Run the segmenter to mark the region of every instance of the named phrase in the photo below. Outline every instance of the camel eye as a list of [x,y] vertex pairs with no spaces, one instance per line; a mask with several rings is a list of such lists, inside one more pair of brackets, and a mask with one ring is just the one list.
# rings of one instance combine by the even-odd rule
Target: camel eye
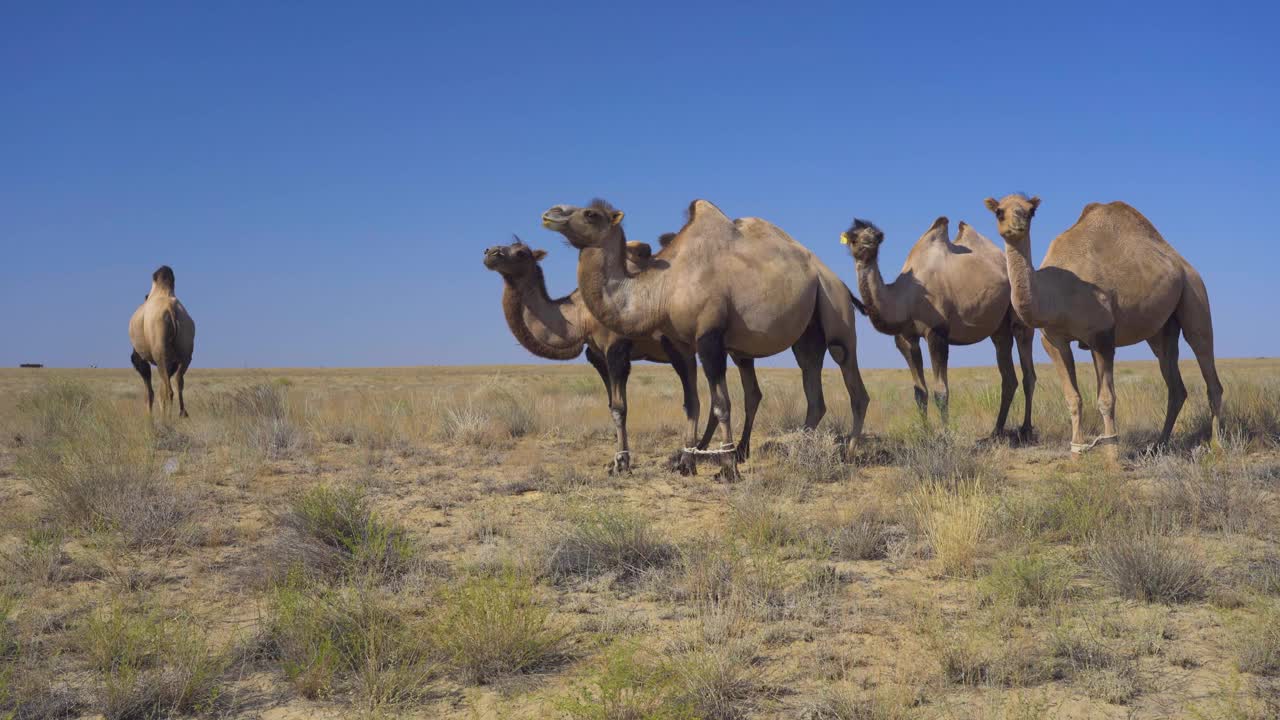
[[998,209],[996,212],[996,216],[999,221],[1003,221],[1005,217],[1005,211],[1002,209]]
[[599,214],[595,210],[590,210],[585,213],[586,218],[591,221],[595,221],[599,218]]

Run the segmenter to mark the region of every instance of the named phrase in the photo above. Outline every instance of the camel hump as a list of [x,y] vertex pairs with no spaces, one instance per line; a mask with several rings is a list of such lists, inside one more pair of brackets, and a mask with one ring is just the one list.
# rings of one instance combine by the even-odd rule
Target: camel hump
[[711,202],[701,199],[696,199],[688,206],[686,223],[677,234],[678,237],[694,231],[698,236],[707,238],[716,237],[732,238],[739,234],[737,227],[733,221]]
[[1081,215],[1076,224],[1080,225],[1091,216],[1097,214],[1110,218],[1111,222],[1129,223],[1129,227],[1138,229],[1140,235],[1167,246],[1167,242],[1146,216],[1132,206],[1125,202],[1118,200],[1106,203],[1089,203],[1082,211]]
[[931,231],[939,229],[946,230],[949,226],[949,219],[945,216],[938,216],[933,223],[930,228]]
[[161,265],[153,274],[153,282],[162,287],[168,289],[171,293],[175,287],[175,276],[172,268],[166,265]]
[[634,257],[641,259],[649,259],[652,255],[652,249],[649,243],[638,241],[629,241],[627,244],[627,252]]

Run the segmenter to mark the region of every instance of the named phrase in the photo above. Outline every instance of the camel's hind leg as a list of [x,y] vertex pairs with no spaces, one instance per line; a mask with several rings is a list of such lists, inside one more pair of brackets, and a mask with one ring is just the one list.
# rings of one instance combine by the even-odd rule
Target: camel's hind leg
[[[684,443],[670,459],[670,467],[685,475],[696,474],[696,464],[691,456],[685,453],[685,449],[698,446],[698,427],[700,404],[697,388],[697,368],[696,357],[691,353],[687,355],[678,349],[667,337],[663,336],[660,341],[671,363],[681,382],[683,397],[683,405],[686,417],[686,431]],[[709,413],[707,429],[708,437],[715,429],[714,415]]]
[[996,350],[996,358],[1001,380],[1001,388],[1000,405],[994,428],[990,437],[997,438],[1002,436],[1010,407],[1018,384],[1012,356],[1013,350],[1013,339],[1007,322],[991,339]]
[[184,390],[185,380],[185,374],[190,365],[190,360],[184,363],[180,362],[174,363],[169,374],[176,379],[177,392],[177,396],[179,407],[179,417],[186,418],[189,416],[185,407]]
[[[704,333],[697,338],[697,352],[709,384],[712,409],[723,429],[725,450],[734,446],[731,425],[731,402],[726,380],[728,355],[723,329],[717,328]],[[721,467],[726,480],[733,481],[737,479],[736,454],[730,456],[727,463]]]
[[750,442],[755,416],[763,396],[756,375],[753,358],[734,355],[733,359],[739,370],[744,396],[744,425],[741,437],[736,448],[736,459],[740,462],[746,461],[750,455]]
[[934,399],[939,411],[941,420],[944,426],[949,424],[949,385],[948,378],[949,344],[945,334],[935,332],[929,334],[926,339],[931,358],[931,364],[935,380]]
[[1193,269],[1188,268],[1186,286],[1175,313],[1184,336],[1196,357],[1206,384],[1211,420],[1211,430],[1210,443],[1216,446],[1220,444],[1220,422],[1222,406],[1223,388],[1218,376],[1214,354],[1214,341],[1211,314],[1207,291],[1201,278]]
[[609,468],[611,473],[630,471],[630,451],[626,425],[627,417],[627,383],[631,366],[632,343],[626,339],[615,343],[608,348],[605,356],[610,382],[610,409],[616,427],[619,447]]
[[841,282],[830,286],[825,286],[819,291],[817,309],[818,317],[828,350],[832,358],[840,367],[850,402],[852,419],[850,433],[850,441],[861,437],[870,398],[860,374],[857,360],[856,315],[849,291]]
[[918,337],[908,338],[902,335],[897,335],[894,339],[896,346],[906,361],[913,380],[915,400],[919,411],[923,419],[927,419],[928,395],[928,389],[924,374],[923,359]]
[[804,429],[809,430],[816,428],[825,414],[826,410],[821,375],[824,358],[827,350],[824,336],[816,314],[799,340],[791,348],[802,374],[802,383],[807,403],[806,417],[804,423]]
[[1097,407],[1102,417],[1103,425],[1103,433],[1095,442],[1104,441],[1108,447],[1107,454],[1113,458],[1116,456],[1116,439],[1118,434],[1115,418],[1114,364],[1115,345],[1113,331],[1108,331],[1090,340],[1097,381]]
[[158,354],[154,357],[156,369],[159,373],[161,409],[163,414],[168,418],[173,404],[174,396],[171,380],[172,371],[177,368],[169,360],[166,354]]
[[1025,442],[1030,441],[1033,436],[1032,411],[1033,399],[1037,378],[1035,369],[1032,342],[1034,335],[1034,329],[1013,321],[1012,326],[1012,333],[1016,342],[1023,376],[1022,382],[1024,394],[1024,420],[1018,432],[1019,440]]
[[131,356],[131,363],[142,379],[146,392],[146,398],[148,413],[152,412],[154,403],[155,395],[151,379],[151,373],[150,364],[146,361],[135,351]]
[[1053,362],[1058,373],[1064,396],[1070,414],[1072,430],[1071,443],[1073,447],[1083,445],[1083,436],[1081,426],[1081,412],[1082,400],[1079,392],[1074,358],[1070,346],[1070,340],[1065,337],[1042,332],[1042,344]]
[[1148,339],[1149,346],[1159,362],[1160,370],[1168,390],[1167,410],[1163,428],[1157,444],[1162,446],[1167,444],[1178,416],[1187,396],[1186,389],[1178,366],[1180,329],[1176,317],[1171,317],[1166,323],[1157,336]]

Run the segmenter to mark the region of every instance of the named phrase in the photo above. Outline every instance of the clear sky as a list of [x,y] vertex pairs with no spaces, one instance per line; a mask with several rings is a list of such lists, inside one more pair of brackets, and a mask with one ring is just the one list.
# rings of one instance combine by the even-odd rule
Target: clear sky
[[[128,366],[127,321],[161,262],[175,267],[178,292],[198,323],[195,367],[354,366],[530,362],[500,317],[500,278],[481,267],[481,250],[517,234],[552,253],[544,263],[553,295],[573,289],[576,254],[537,222],[547,206],[604,197],[626,211],[628,237],[646,240],[678,227],[691,198],[710,198],[732,216],[760,216],[780,225],[853,283],[853,264],[836,239],[854,214],[872,219],[887,232],[881,263],[893,277],[909,247],[940,214],[999,240],[982,198],[1023,189],[1044,199],[1033,228],[1036,259],[1090,201],[1127,200],[1203,273],[1211,293],[1219,356],[1280,356],[1280,333],[1257,330],[1276,323],[1277,199],[1280,195],[1280,12],[1276,4],[1082,3],[638,3],[194,3],[8,2],[0,14],[0,365]],[[866,367],[901,367],[891,341],[860,320],[859,356]],[[992,364],[990,344],[952,352],[955,364]],[[1151,357],[1144,344],[1120,357]]]

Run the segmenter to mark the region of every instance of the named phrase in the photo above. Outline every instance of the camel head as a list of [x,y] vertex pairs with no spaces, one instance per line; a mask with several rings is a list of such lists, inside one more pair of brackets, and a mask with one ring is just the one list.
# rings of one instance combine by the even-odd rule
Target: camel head
[[537,265],[547,254],[545,250],[533,250],[522,242],[518,237],[514,237],[514,242],[509,245],[500,245],[487,248],[484,252],[484,264],[487,269],[498,272],[504,276],[513,279],[523,277],[531,273],[536,269]]
[[1022,243],[1029,239],[1030,223],[1040,203],[1039,197],[1028,197],[1020,192],[1006,196],[998,201],[989,197],[985,201],[986,207],[994,213],[997,220],[999,233],[1007,242]]
[[159,292],[163,295],[174,295],[175,289],[175,278],[174,271],[168,265],[162,265],[153,272],[152,280],[153,278],[152,289],[144,300]]
[[871,263],[877,259],[879,248],[884,238],[883,232],[873,224],[868,221],[855,218],[850,228],[841,235],[841,244],[846,244],[856,261],[863,263]]
[[605,201],[597,199],[585,208],[563,205],[554,206],[545,212],[542,217],[543,226],[562,234],[571,245],[579,249],[602,246],[605,242],[621,231],[621,224],[624,214]]

